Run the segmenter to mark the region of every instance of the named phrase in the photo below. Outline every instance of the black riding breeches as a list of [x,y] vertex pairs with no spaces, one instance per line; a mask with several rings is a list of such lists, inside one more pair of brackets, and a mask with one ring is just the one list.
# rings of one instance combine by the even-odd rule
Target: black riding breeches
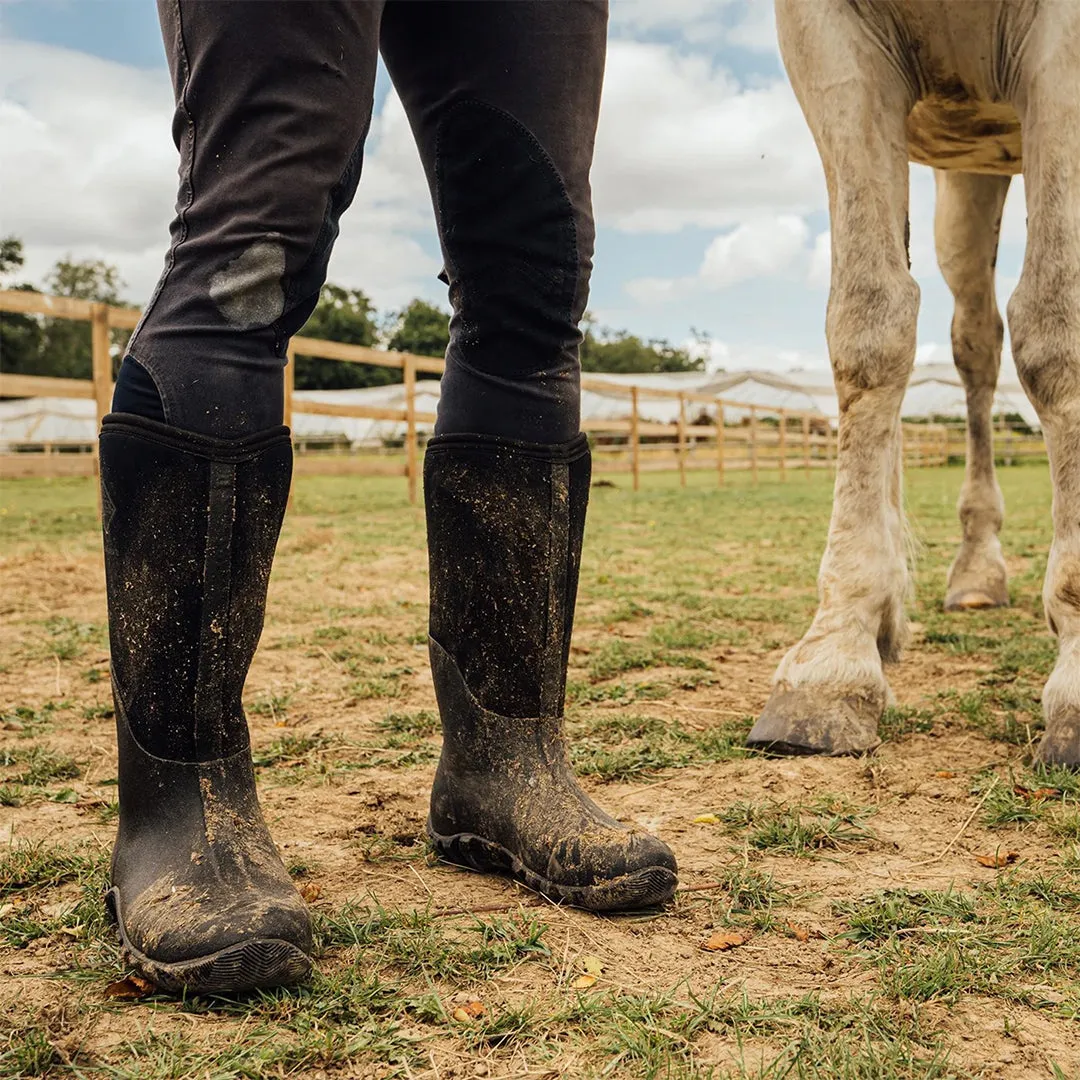
[[355,195],[372,110],[377,56],[380,49],[408,116],[431,187],[453,314],[437,427],[439,433],[475,432],[543,443],[565,442],[579,431],[579,321],[586,303],[594,236],[589,177],[603,71],[607,14],[605,0],[223,0],[158,0],[177,104],[173,131],[181,156],[178,204],[165,271],[133,337],[113,408],[157,417],[181,428],[231,439],[281,423],[286,346],[315,308],[342,213]]

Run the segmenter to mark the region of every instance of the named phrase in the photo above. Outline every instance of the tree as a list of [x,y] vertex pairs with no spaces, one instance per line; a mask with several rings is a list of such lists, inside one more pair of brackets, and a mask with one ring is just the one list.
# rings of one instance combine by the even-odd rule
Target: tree
[[13,236],[0,238],[0,276],[6,276],[12,272],[21,268],[24,264],[23,241]]
[[54,295],[101,302],[119,306],[123,304],[120,292],[124,285],[117,268],[101,260],[74,260],[69,257],[57,262],[44,279],[45,291]]
[[583,321],[583,339],[580,351],[582,370],[588,372],[623,373],[644,373],[698,371],[704,370],[704,357],[691,357],[687,349],[674,346],[662,339],[644,340],[626,331],[615,331],[598,327],[591,316],[587,315]]
[[395,315],[386,346],[392,350],[426,356],[444,357],[449,341],[449,316],[445,311],[421,299],[415,299],[405,308]]
[[[371,302],[362,291],[347,289],[327,283],[322,288],[317,306],[301,331],[302,335],[350,344],[371,347],[377,343],[378,331]],[[382,385],[402,381],[401,373],[395,369],[300,356],[296,360],[295,384],[297,389],[341,389]]]
[[[5,312],[0,314],[0,370],[14,374],[35,372],[41,346],[42,330],[38,320],[30,316]],[[4,280],[24,266],[23,241],[13,236],[0,238],[0,284],[3,288],[26,291],[34,291],[29,284]]]
[[[39,374],[70,378],[89,379],[92,373],[90,325],[86,322],[60,319],[44,319],[41,325],[42,336],[37,364]],[[44,279],[45,291],[54,295],[124,306],[120,292],[124,285],[117,268],[102,260],[76,260],[69,257],[58,261]],[[127,334],[126,330],[116,334],[115,362],[119,360]]]

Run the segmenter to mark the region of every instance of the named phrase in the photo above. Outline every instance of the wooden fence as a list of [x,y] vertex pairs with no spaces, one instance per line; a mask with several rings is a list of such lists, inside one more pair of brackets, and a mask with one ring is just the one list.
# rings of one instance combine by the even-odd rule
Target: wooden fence
[[[720,484],[729,472],[746,471],[755,484],[766,470],[785,480],[792,471],[831,467],[836,453],[836,434],[820,414],[754,405],[702,393],[619,383],[596,376],[584,376],[582,388],[626,401],[626,418],[585,420],[582,425],[593,443],[596,471],[628,471],[636,491],[643,471],[676,469],[685,486],[689,469],[713,469]],[[446,364],[440,359],[297,336],[289,344],[284,407],[285,423],[291,425],[295,413],[392,421],[405,426],[403,448],[390,460],[372,455],[298,454],[297,472],[395,473],[406,477],[410,502],[417,500],[421,453],[419,425],[433,425],[436,416],[416,409],[417,374],[441,374]],[[22,291],[0,290],[0,311],[89,322],[93,376],[89,380],[0,373],[0,398],[41,396],[94,400],[98,424],[109,410],[112,396],[113,330],[134,330],[141,313],[100,303]],[[360,404],[320,402],[294,398],[295,359],[297,355],[392,368],[403,372],[404,407],[396,408]],[[56,453],[24,453],[0,455],[0,475],[69,475],[96,469],[96,443],[91,456]],[[904,424],[905,462],[915,465],[945,465],[953,451],[953,437],[945,424]],[[641,401],[650,398],[675,402],[675,420],[663,424],[641,416]],[[1011,450],[1018,457],[1022,449],[1016,443]]]

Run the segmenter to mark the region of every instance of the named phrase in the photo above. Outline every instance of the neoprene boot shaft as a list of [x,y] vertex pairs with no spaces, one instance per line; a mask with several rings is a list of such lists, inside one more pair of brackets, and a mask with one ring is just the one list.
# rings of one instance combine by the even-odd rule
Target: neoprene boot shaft
[[118,731],[120,816],[108,897],[129,963],[164,989],[239,990],[294,981],[310,969],[311,935],[308,914],[267,831],[257,800],[242,690],[262,628],[269,571],[289,492],[292,452],[286,427],[238,440],[221,440],[189,433],[139,417],[113,413],[104,420],[100,441],[103,518],[113,687]]
[[489,436],[440,436],[429,442],[424,465],[431,589],[430,646],[433,677],[443,725],[443,749],[432,792],[429,832],[438,851],[448,860],[483,870],[507,873],[546,895],[595,910],[642,907],[668,899],[676,886],[676,862],[670,850],[650,834],[620,825],[584,794],[573,776],[563,732],[565,685],[591,471],[586,438],[555,446],[522,444]]

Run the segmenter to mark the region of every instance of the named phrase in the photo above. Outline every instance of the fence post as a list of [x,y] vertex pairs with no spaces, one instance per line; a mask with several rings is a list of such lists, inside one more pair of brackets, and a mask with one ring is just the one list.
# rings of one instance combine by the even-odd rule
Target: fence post
[[[295,443],[292,433],[293,413],[293,395],[295,387],[295,373],[296,353],[291,340],[286,349],[286,365],[284,375],[283,414],[283,422],[290,430],[290,440]],[[295,482],[295,473],[290,477],[290,484],[287,505],[287,509],[292,509],[293,501],[293,490]]]
[[780,479],[786,482],[786,439],[787,417],[786,409],[781,409],[779,416],[779,463]]
[[639,435],[638,386],[631,386],[630,446],[632,479],[633,490],[638,492],[640,484],[640,444]]
[[416,382],[416,368],[414,358],[410,355],[404,359],[404,376],[406,427],[406,468],[408,483],[408,496],[410,504],[416,505],[417,500],[418,476],[418,455],[415,408]]
[[[103,418],[110,411],[112,392],[112,360],[110,351],[109,314],[108,304],[96,302],[91,307],[91,339],[92,385],[95,403],[96,425],[93,453],[95,475],[99,474],[99,443],[97,438]],[[100,484],[97,495],[99,519],[102,514]]]
[[805,471],[809,473],[811,466],[810,435],[810,419],[809,414],[805,413],[802,416],[803,465]]
[[291,429],[293,416],[293,395],[295,387],[295,377],[296,355],[291,340],[286,351],[286,364],[284,378],[283,423]]
[[716,408],[717,412],[716,419],[718,485],[722,487],[724,483],[725,463],[725,440],[724,407],[722,401],[718,398],[716,402]]
[[677,454],[681,485],[686,486],[685,454],[686,456],[686,406],[684,394],[680,393],[678,398],[679,404],[679,409],[677,435]]
[[756,406],[750,406],[750,422],[749,426],[750,446],[751,467],[753,484],[757,486],[759,478],[758,473],[757,417]]
[[112,382],[108,305],[101,303],[94,303],[92,307],[91,324],[92,378],[98,427],[111,406]]

